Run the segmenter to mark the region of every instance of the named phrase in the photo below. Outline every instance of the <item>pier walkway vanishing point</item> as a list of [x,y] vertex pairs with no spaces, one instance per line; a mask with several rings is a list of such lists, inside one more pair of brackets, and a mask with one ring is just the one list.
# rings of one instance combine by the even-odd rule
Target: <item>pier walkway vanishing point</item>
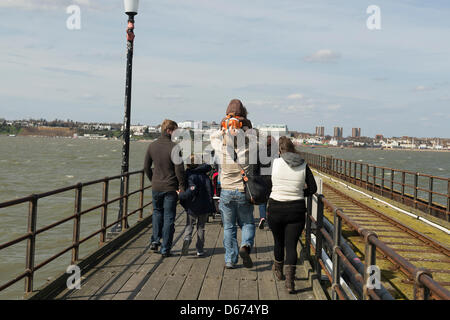
[[186,214],[180,208],[177,215],[174,239],[173,256],[165,258],[149,249],[149,239],[151,235],[151,226],[146,227],[134,237],[125,243],[108,257],[84,275],[80,290],[65,290],[54,298],[71,300],[88,299],[100,300],[111,299],[125,300],[129,299],[144,300],[236,300],[279,300],[307,300],[316,299],[309,280],[307,271],[301,264],[298,268],[296,284],[297,294],[289,295],[284,287],[284,281],[276,281],[272,274],[273,244],[273,239],[270,231],[257,229],[255,237],[255,245],[251,254],[254,265],[251,269],[244,268],[240,262],[235,269],[224,269],[223,228],[220,224],[220,218],[210,220],[206,227],[205,242],[206,255],[202,257],[196,257],[195,240],[195,234],[188,255],[182,256],[181,251]]

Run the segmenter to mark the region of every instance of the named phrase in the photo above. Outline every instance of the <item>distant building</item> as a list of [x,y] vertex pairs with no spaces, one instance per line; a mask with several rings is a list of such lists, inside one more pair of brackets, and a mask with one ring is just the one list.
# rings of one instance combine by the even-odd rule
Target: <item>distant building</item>
[[324,128],[323,126],[320,126],[316,127],[316,136],[324,137],[325,136],[324,132]]
[[178,128],[186,129],[189,128],[193,128],[194,126],[194,121],[192,120],[185,120],[187,121],[178,122]]
[[334,127],[334,136],[332,137],[337,138],[342,138],[343,136],[343,128],[341,127]]
[[193,130],[200,129],[208,129],[208,126],[206,121],[199,121],[187,120],[178,123],[178,128],[183,129],[195,129]]
[[130,130],[133,135],[139,136],[143,136],[145,132],[148,128],[148,126],[140,125],[136,125],[134,126],[130,126]]
[[375,140],[378,141],[385,139],[383,138],[385,137],[381,134],[378,134],[375,136]]
[[352,138],[356,138],[361,137],[361,128],[352,128]]
[[284,136],[288,135],[288,129],[287,125],[283,124],[263,124],[255,127],[257,129],[263,133],[269,134],[270,133],[276,133],[280,136]]

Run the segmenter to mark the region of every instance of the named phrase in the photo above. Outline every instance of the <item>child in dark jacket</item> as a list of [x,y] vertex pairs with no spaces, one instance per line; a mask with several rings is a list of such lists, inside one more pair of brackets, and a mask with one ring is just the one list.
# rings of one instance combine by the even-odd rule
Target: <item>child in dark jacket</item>
[[213,189],[211,181],[207,174],[212,169],[210,165],[206,164],[196,165],[198,164],[193,164],[193,157],[191,157],[191,164],[187,164],[186,177],[186,191],[179,193],[180,204],[184,207],[187,213],[186,225],[183,244],[182,255],[186,255],[188,252],[189,246],[192,240],[193,226],[196,221],[197,227],[197,243],[196,241],[197,256],[204,256],[205,226],[209,214],[215,211],[213,200]]

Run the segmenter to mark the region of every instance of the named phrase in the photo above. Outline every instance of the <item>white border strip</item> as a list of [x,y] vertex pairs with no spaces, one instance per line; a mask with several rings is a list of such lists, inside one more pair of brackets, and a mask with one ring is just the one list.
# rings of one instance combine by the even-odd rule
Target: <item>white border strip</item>
[[[342,288],[352,301],[353,300],[358,300],[358,298],[354,295],[352,291],[348,285],[340,275],[339,280],[340,278],[340,284]],[[322,259],[325,263],[327,269],[330,274],[333,274],[333,264],[323,248],[322,249]],[[316,238],[314,234],[311,234],[311,241],[314,247],[315,249],[316,247]]]
[[424,222],[446,233],[446,234],[450,234],[450,230],[442,226],[432,222],[426,219],[406,211],[393,205],[378,198],[372,196],[354,188],[340,181],[336,180],[321,173],[315,170],[314,171],[320,175],[340,184],[346,186],[347,188],[362,194],[367,197],[380,202],[389,206],[400,212],[412,217],[416,219]]

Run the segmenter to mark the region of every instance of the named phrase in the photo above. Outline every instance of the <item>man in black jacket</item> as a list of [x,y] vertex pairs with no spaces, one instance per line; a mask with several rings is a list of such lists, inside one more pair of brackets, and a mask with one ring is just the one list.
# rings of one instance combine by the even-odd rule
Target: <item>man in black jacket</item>
[[[153,209],[152,226],[151,249],[156,252],[161,244],[161,253],[165,258],[171,255],[170,251],[172,246],[174,231],[175,231],[174,224],[176,212],[176,207],[178,198],[177,193],[178,190],[185,191],[185,174],[183,162],[175,164],[173,160],[172,155],[176,153],[181,157],[181,152],[178,145],[171,140],[171,135],[178,127],[177,123],[171,120],[165,119],[161,126],[161,137],[149,145],[145,158],[144,169],[147,176],[152,183],[152,191]],[[152,171],[152,164],[155,164]],[[162,245],[160,242],[162,237]]]

